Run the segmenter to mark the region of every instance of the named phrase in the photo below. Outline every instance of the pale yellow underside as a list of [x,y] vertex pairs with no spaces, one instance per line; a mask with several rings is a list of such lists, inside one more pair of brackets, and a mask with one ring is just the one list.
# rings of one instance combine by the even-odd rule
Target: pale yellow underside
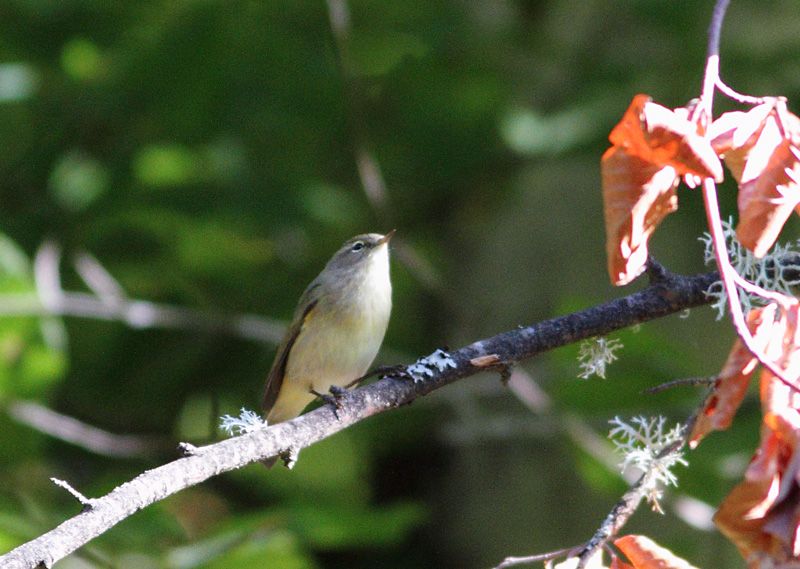
[[299,415],[307,405],[315,399],[311,389],[319,393],[327,393],[331,385],[343,387],[365,373],[379,351],[388,324],[391,307],[391,285],[389,281],[388,252],[376,252],[363,284],[348,302],[333,306],[322,300],[307,318],[290,352],[283,381],[276,402],[266,418],[270,424],[286,421]]

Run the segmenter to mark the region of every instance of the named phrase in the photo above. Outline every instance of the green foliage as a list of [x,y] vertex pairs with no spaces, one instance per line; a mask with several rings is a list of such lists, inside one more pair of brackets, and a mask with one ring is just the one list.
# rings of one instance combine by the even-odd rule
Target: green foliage
[[[61,320],[50,317],[40,319],[28,317],[8,317],[0,319],[0,400],[12,396],[22,398],[42,396],[58,381],[65,370],[66,360],[63,348],[65,333]],[[29,304],[36,308],[36,291],[30,264],[24,253],[7,237],[0,233],[0,294],[7,295],[8,302],[13,305],[15,301]]]

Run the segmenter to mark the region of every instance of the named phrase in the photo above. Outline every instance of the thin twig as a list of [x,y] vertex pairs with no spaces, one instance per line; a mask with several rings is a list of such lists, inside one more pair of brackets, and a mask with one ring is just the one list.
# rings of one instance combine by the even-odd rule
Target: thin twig
[[579,546],[557,550],[541,554],[527,556],[513,557],[507,557],[499,564],[492,569],[503,569],[514,566],[542,562],[551,560],[562,557],[568,557],[581,550],[582,545]]
[[725,15],[731,0],[717,0],[713,10],[709,26],[707,49],[707,58],[719,55],[720,48],[721,30]]
[[729,98],[737,102],[744,104],[757,105],[766,102],[767,98],[765,97],[759,97],[743,94],[736,91],[725,83],[719,76],[716,82],[716,87],[718,90]]
[[0,295],[0,316],[70,316],[120,322],[137,329],[158,328],[184,329],[206,332],[230,334],[244,339],[271,344],[279,344],[286,328],[282,323],[256,315],[246,314],[227,316],[217,313],[128,298],[122,288],[97,260],[85,253],[78,257],[77,268],[94,294],[64,291],[61,284],[60,273],[61,251],[57,244],[46,240],[40,247],[34,259],[34,273],[36,293],[15,293]]
[[[715,180],[706,177],[702,185],[705,210],[717,264],[723,287],[727,295],[732,322],[737,333],[748,349],[760,362],[766,368],[781,381],[793,390],[798,391],[797,387],[784,376],[784,372],[762,351],[749,331],[739,300],[737,283],[740,279],[730,262],[726,246],[717,197]],[[722,23],[730,0],[717,0],[713,12],[709,29],[706,66],[700,103],[698,107],[704,113],[706,121],[711,121],[713,117],[713,102],[714,92],[719,80],[719,49]]]
[[642,391],[645,394],[656,394],[678,386],[708,386],[713,384],[718,378],[718,376],[706,376],[704,377],[694,377],[678,379],[666,382],[649,388]]
[[29,401],[15,401],[8,405],[8,414],[17,421],[43,433],[101,455],[118,458],[151,458],[161,451],[166,451],[168,446],[140,436],[115,434],[84,423],[76,419],[54,411],[37,403]]
[[800,391],[791,381],[784,377],[784,372],[761,349],[748,329],[739,299],[736,282],[738,275],[730,262],[727,250],[718,206],[715,181],[707,177],[703,182],[703,194],[707,219],[716,259],[723,287],[728,297],[728,304],[735,330],[747,348],[759,361],[766,368],[778,379],[794,391]]
[[782,293],[765,289],[754,284],[748,281],[734,270],[732,276],[734,281],[738,287],[749,293],[777,303],[784,309],[788,308],[794,301],[794,299]]
[[[330,27],[335,43],[338,67],[344,86],[344,92],[347,114],[352,134],[354,159],[362,189],[379,222],[388,229],[394,226],[387,185],[370,138],[365,99],[364,89],[351,55],[351,40],[352,24],[348,0],[327,0]],[[434,266],[421,255],[400,235],[393,243],[394,254],[412,273],[423,286],[429,290],[442,292],[442,281]]]
[[67,482],[63,480],[52,477],[49,479],[57,486],[65,490],[73,496],[83,507],[84,511],[86,511],[92,508],[94,504],[94,500],[88,498],[74,488]]

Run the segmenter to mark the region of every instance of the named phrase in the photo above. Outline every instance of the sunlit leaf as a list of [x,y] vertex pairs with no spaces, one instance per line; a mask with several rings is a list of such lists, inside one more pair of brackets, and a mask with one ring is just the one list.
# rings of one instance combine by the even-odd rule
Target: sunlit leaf
[[644,269],[648,254],[648,239],[665,216],[677,209],[677,198],[675,191],[678,181],[675,169],[670,166],[657,167],[616,147],[608,150],[603,156],[601,165],[602,171],[606,236],[606,250],[609,275],[614,285],[624,285],[636,278]]
[[686,118],[688,112],[684,109],[673,111],[654,103],[645,95],[637,95],[620,122],[610,133],[609,138],[613,145],[602,157],[601,163],[606,235],[606,245],[609,276],[615,285],[624,285],[638,276],[644,269],[648,253],[647,243],[650,236],[665,216],[678,208],[675,190],[681,175],[722,180],[722,166],[709,142],[697,133],[697,126]]
[[737,237],[742,244],[753,251],[757,257],[763,256],[773,245],[788,218],[800,202],[800,152],[782,134],[773,120],[768,120],[750,154],[742,174],[738,200],[740,219],[737,229]]
[[713,146],[724,158],[726,164],[739,184],[738,205],[740,217],[737,233],[738,240],[760,258],[771,248],[788,218],[800,203],[800,150],[797,145],[800,140],[800,119],[788,111],[784,99],[771,99],[745,113],[741,112],[725,113],[712,124],[709,131]]
[[57,162],[50,175],[49,184],[55,198],[62,206],[71,211],[78,211],[87,207],[107,190],[109,174],[102,163],[81,151],[70,151]]
[[[773,563],[796,559],[800,552],[800,487],[798,480],[800,473],[800,394],[791,386],[775,377],[767,368],[761,372],[760,393],[764,415],[760,445],[745,473],[744,480],[733,489],[721,505],[715,517],[715,522],[723,533],[737,545],[743,556],[751,560],[768,559]],[[798,330],[798,316],[800,310],[796,304],[782,310],[775,321],[765,353],[783,372],[785,381],[796,384],[800,370],[800,338]]]
[[365,75],[376,76],[388,73],[407,58],[418,58],[424,56],[428,49],[422,40],[412,34],[384,32],[379,34],[365,30],[359,30],[359,32],[353,35],[349,52],[356,72]]
[[285,531],[265,531],[257,532],[237,543],[232,544],[221,554],[210,560],[206,560],[198,565],[183,564],[180,568],[201,567],[205,569],[251,569],[255,567],[268,567],[272,569],[314,569],[318,566],[309,554],[305,552],[295,536]]
[[184,185],[197,180],[203,173],[203,164],[200,156],[190,148],[180,145],[163,144],[165,145],[152,145],[142,148],[134,159],[133,168],[136,178],[145,185],[155,187]]
[[666,548],[660,546],[648,537],[641,535],[627,535],[614,540],[614,543],[626,556],[632,563],[634,569],[696,569],[695,567],[683,559],[678,557]]
[[707,140],[698,134],[696,125],[688,120],[685,112],[677,112],[652,102],[648,96],[640,94],[635,97],[619,124],[610,132],[609,139],[613,145],[625,149],[628,153],[656,166],[673,166],[678,175],[691,174],[702,177],[710,177],[722,181],[722,166],[715,152]]

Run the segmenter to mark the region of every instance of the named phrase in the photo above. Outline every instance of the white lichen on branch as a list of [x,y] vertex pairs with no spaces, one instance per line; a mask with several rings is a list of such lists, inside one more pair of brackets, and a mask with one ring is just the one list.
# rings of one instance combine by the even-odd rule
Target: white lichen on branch
[[[778,243],[762,258],[758,258],[738,241],[732,219],[722,222],[726,246],[731,265],[739,275],[754,285],[764,290],[776,292],[790,296],[795,296],[791,288],[800,286],[800,252],[797,248],[800,242],[782,244]],[[711,306],[717,310],[717,320],[722,319],[727,309],[728,298],[721,281],[717,281],[709,288],[707,295],[715,300]],[[754,307],[765,305],[770,301],[758,295],[739,289],[739,300],[745,315]],[[711,234],[705,233],[700,239],[705,245],[704,253],[705,263],[712,266],[716,263]]]
[[607,365],[618,359],[614,352],[622,348],[623,344],[617,339],[608,339],[603,336],[583,341],[580,345],[580,349],[578,357],[580,363],[581,373],[577,376],[582,379],[587,379],[595,375],[605,380]]
[[406,372],[412,377],[415,383],[423,380],[427,377],[433,377],[435,372],[440,372],[444,371],[448,368],[457,368],[455,360],[451,357],[449,353],[441,349],[437,349],[431,354],[421,358],[407,368]]
[[224,415],[220,420],[220,429],[224,431],[230,436],[239,435],[251,432],[267,426],[266,420],[256,413],[245,408],[241,408],[239,417],[234,417],[230,415]]
[[663,495],[662,486],[677,486],[677,478],[670,470],[677,464],[688,465],[682,454],[682,444],[685,428],[681,423],[666,431],[666,418],[662,416],[651,418],[637,416],[626,422],[616,416],[610,423],[614,426],[608,435],[614,444],[617,452],[623,455],[623,459],[619,466],[623,473],[629,468],[633,467],[641,471],[646,478],[643,488],[647,500],[655,511],[663,513],[659,501]]

